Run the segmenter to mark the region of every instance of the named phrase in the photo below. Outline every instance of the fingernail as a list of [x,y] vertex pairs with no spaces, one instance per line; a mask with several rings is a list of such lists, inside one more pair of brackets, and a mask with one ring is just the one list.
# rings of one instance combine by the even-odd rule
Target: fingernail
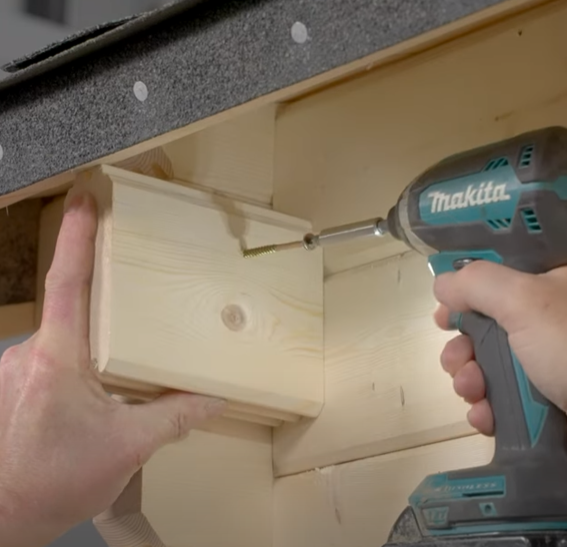
[[221,415],[225,411],[227,406],[227,402],[223,400],[219,399],[213,399],[207,403],[206,407],[206,411],[209,417],[215,417]]
[[85,202],[85,196],[83,193],[77,194],[79,193],[73,193],[69,192],[67,195],[64,206],[65,213],[77,210],[81,208]]

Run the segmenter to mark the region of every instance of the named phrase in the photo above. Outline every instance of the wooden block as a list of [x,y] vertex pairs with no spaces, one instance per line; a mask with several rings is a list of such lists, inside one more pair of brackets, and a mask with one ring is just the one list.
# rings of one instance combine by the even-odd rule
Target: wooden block
[[161,146],[138,155],[124,160],[115,164],[116,167],[137,173],[169,181],[174,178],[174,173],[173,166],[170,159]]
[[440,441],[472,433],[465,416],[469,407],[454,393],[451,378],[440,368],[439,357],[445,343],[456,334],[442,332],[433,322],[433,312],[436,305],[432,288],[433,279],[424,258],[413,252],[330,277],[325,284],[325,373],[326,383],[325,406],[317,420],[303,420],[296,424],[287,424],[274,432],[274,458],[276,475],[284,475]]
[[[274,209],[311,220],[316,230],[386,214],[404,188],[421,172],[447,156],[546,125],[567,124],[567,74],[562,53],[567,46],[567,3],[552,2],[546,5],[397,63],[369,72],[365,75],[282,107],[277,118],[274,187]],[[328,275],[397,254],[406,248],[388,236],[383,239],[338,246],[325,251],[325,268]]]
[[322,257],[320,253],[289,253],[252,260],[242,259],[241,247],[296,239],[309,229],[308,223],[272,211],[110,167],[103,167],[83,176],[75,187],[90,190],[97,199],[100,217],[92,301],[92,353],[103,379],[146,383],[151,388],[170,388],[221,397],[235,403],[255,406],[261,416],[264,407],[268,416],[283,419],[318,415],[323,403],[322,306]]
[[271,206],[273,187],[275,105],[268,105],[250,113],[235,117],[221,124],[217,124],[166,145],[163,150],[170,158],[176,180],[190,183],[195,186],[211,189],[246,200]]
[[466,438],[446,442],[316,470],[276,480],[274,492],[274,547],[357,547],[380,546],[384,544],[396,519],[407,505],[407,498],[423,479],[429,474],[486,464],[491,460],[494,448],[493,440],[476,435]]
[[169,547],[272,547],[273,483],[271,448],[271,430],[267,427],[221,419],[209,424],[206,429],[192,432],[188,439],[180,443],[163,448],[144,468],[142,511],[163,542]]

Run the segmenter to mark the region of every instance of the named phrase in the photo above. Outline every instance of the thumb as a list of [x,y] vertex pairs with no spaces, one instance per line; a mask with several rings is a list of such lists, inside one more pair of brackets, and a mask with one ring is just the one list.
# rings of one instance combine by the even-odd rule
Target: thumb
[[440,303],[451,311],[460,312],[476,311],[492,318],[506,330],[512,330],[516,322],[524,317],[526,306],[534,294],[534,284],[537,280],[536,276],[520,272],[504,266],[490,262],[482,261],[475,261],[458,272],[444,274],[435,279],[434,286],[434,295]]
[[150,403],[138,405],[125,405],[124,409],[127,413],[127,430],[135,435],[134,443],[139,454],[139,460],[144,463],[151,458],[156,451],[168,444],[178,442],[188,436],[191,430],[201,425],[208,420],[218,416],[223,413],[226,408],[226,402],[218,399],[197,395],[181,393],[165,394]]

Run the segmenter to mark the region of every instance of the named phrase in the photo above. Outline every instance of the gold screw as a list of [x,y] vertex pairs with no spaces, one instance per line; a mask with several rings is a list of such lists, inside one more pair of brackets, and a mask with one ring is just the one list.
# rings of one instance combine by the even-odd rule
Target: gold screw
[[269,246],[264,246],[251,249],[247,249],[243,250],[243,254],[244,258],[252,258],[270,254],[273,254],[277,252],[277,245],[267,245]]

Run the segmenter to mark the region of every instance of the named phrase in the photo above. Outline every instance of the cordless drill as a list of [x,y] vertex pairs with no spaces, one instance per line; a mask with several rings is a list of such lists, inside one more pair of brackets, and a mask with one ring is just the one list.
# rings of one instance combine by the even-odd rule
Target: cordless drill
[[[407,187],[387,216],[325,230],[317,235],[308,233],[301,241],[247,250],[244,254],[251,257],[301,247],[308,250],[336,242],[344,242],[363,237],[382,237],[388,234],[427,257],[433,275],[459,270],[476,260],[492,261],[523,272],[539,274],[567,264],[567,127],[549,127],[449,157],[424,172]],[[455,327],[472,339],[477,361],[484,375],[488,400],[493,409],[495,424],[495,452],[491,463],[485,466],[430,475],[411,493],[408,506],[397,520],[390,534],[388,545],[435,545],[446,543],[479,547],[490,544],[525,545],[567,545],[567,420],[565,414],[543,396],[530,381],[509,345],[507,334],[493,319],[474,312],[456,315]]]

